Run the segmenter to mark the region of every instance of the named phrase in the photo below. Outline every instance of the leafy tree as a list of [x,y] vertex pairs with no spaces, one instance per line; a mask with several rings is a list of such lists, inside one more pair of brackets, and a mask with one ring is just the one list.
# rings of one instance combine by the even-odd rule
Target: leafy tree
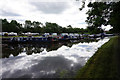
[[33,21],[32,25],[35,27],[33,28],[40,27],[41,22],[40,24],[40,22]]
[[55,23],[46,22],[45,25],[45,27],[43,27],[45,32],[52,33],[61,33],[62,31],[61,32],[62,28],[62,27]]
[[19,32],[21,28],[21,24],[19,23],[15,20],[12,20],[10,23],[6,20],[8,19],[3,19],[2,22],[2,31],[5,32]]
[[18,32],[20,28],[20,24],[19,23],[18,24],[16,20],[12,20],[9,25],[10,25],[10,28],[12,32]]
[[95,29],[98,33],[98,29],[100,33],[102,31],[101,28],[102,25],[107,26],[107,25],[111,25],[113,28],[113,32],[117,33],[120,32],[120,22],[119,24],[120,18],[120,2],[92,2],[94,3],[90,2],[88,5],[88,7],[91,7],[91,9],[89,9],[88,13],[87,11],[88,16],[86,21],[88,24],[88,29],[92,30],[94,33]]
[[9,22],[8,23],[7,19],[2,19],[2,31],[5,32],[9,32],[10,31]]
[[41,31],[40,23],[41,24],[43,23],[39,22],[33,21],[32,25],[33,25],[34,30],[32,31],[35,32],[40,33]]
[[25,26],[23,27],[27,28],[30,28],[32,26],[32,22],[30,20],[26,20],[25,22]]

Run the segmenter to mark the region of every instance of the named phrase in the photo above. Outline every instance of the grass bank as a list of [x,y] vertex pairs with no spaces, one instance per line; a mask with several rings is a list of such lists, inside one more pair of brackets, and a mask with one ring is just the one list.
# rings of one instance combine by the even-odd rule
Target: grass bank
[[79,70],[77,75],[76,78],[119,78],[120,80],[120,37],[114,37],[112,38],[100,48],[98,50],[88,61],[84,67]]

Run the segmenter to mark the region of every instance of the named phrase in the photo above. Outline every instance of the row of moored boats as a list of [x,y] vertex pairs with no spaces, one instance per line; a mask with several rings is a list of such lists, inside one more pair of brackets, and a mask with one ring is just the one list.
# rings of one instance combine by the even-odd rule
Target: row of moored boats
[[113,34],[96,34],[90,35],[86,34],[80,35],[82,34],[78,35],[74,36],[76,35],[73,36],[67,35],[60,36],[62,35],[52,36],[47,36],[35,37],[31,36],[27,37],[14,37],[6,38],[2,38],[2,42],[5,43],[26,43],[31,42],[29,43],[33,42],[31,43],[38,42],[51,42],[64,41],[74,40],[87,39],[92,39],[96,38],[101,37],[113,36]]

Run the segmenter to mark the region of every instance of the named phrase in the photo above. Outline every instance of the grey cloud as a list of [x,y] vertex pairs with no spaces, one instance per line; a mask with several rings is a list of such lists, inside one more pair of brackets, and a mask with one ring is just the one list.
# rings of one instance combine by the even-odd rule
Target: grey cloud
[[37,8],[37,10],[38,10],[46,14],[59,14],[63,12],[71,6],[66,2],[32,2],[31,4]]
[[10,11],[1,10],[1,11],[0,15],[5,16],[19,16],[21,15]]

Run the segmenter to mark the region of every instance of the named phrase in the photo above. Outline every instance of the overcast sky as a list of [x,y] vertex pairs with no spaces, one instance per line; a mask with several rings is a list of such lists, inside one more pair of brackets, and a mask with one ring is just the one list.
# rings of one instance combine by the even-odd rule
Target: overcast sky
[[43,23],[48,22],[56,23],[60,25],[61,26],[65,27],[69,25],[72,25],[72,27],[86,28],[87,24],[85,22],[87,16],[86,13],[88,10],[88,9],[86,6],[81,12],[79,9],[81,6],[81,0],[78,1],[74,0],[0,0],[0,16],[3,20],[5,18],[9,20],[9,21],[12,20],[16,20],[21,23],[24,23],[25,20],[38,21]]

